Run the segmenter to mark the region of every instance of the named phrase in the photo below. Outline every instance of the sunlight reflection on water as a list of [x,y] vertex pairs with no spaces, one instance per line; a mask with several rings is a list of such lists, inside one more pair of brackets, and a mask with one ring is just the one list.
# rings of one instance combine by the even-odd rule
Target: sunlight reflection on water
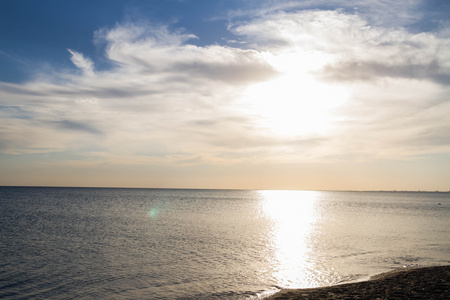
[[64,299],[68,298],[131,299],[242,299],[247,296],[259,299],[281,287],[310,287],[331,285],[365,279],[372,275],[398,268],[414,266],[450,265],[448,236],[450,236],[450,193],[386,192],[334,192],[194,190],[0,187],[0,255],[3,264],[0,270],[0,298]]
[[273,222],[272,229],[272,246],[274,250],[272,261],[274,272],[273,276],[282,287],[291,288],[306,287],[317,286],[318,282],[314,279],[318,277],[316,265],[316,260],[312,257],[311,236],[313,230],[314,224],[319,216],[317,208],[317,203],[320,192],[308,191],[260,191],[262,198],[262,210],[266,217]]

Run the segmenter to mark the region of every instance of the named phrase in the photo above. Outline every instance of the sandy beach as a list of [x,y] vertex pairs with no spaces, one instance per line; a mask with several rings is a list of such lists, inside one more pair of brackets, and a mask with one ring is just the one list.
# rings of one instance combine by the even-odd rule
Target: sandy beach
[[304,289],[289,289],[283,290],[271,296],[267,299],[450,299],[450,266],[439,266],[435,267],[431,267],[396,270],[375,276],[369,281],[345,284],[327,287]]

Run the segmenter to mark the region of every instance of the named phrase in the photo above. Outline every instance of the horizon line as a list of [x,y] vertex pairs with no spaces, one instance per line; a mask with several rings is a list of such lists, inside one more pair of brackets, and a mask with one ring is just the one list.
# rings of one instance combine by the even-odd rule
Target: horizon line
[[214,190],[247,191],[305,191],[328,192],[412,192],[435,193],[437,192],[442,193],[450,193],[450,189],[448,190],[394,190],[385,190],[381,189],[377,190],[354,190],[344,189],[340,190],[332,189],[328,190],[326,189],[322,190],[304,189],[270,189],[248,188],[197,188],[175,187],[139,187],[107,186],[62,186],[40,185],[0,185],[0,188],[82,188],[89,189],[87,188],[98,189],[142,189],[165,190]]

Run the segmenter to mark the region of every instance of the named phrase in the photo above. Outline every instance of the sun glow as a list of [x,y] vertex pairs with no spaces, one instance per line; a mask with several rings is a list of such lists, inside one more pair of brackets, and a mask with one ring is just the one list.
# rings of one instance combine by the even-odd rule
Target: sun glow
[[302,55],[284,54],[269,60],[275,69],[279,71],[279,75],[269,81],[252,85],[247,88],[242,98],[250,113],[258,116],[260,126],[268,129],[279,135],[295,136],[299,135],[320,134],[333,128],[333,122],[339,120],[333,111],[343,104],[348,99],[348,92],[344,87],[325,83],[318,80],[312,72],[324,64],[324,58],[316,55]]

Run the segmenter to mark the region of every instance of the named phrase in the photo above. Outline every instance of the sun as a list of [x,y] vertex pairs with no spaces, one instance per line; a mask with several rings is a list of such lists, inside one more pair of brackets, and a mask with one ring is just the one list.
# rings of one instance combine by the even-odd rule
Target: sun
[[[246,105],[249,113],[257,117],[257,121],[259,126],[269,130],[278,135],[293,136],[320,134],[330,130],[337,119],[334,111],[344,103],[348,97],[348,92],[344,87],[319,81],[308,69],[299,67],[299,63],[292,63],[292,58],[288,56],[283,59],[278,59],[278,69],[280,74],[271,80],[249,86],[244,93],[242,99]],[[317,65],[324,63],[318,60]],[[285,63],[291,61],[291,65]],[[307,63],[311,64],[311,60]]]

